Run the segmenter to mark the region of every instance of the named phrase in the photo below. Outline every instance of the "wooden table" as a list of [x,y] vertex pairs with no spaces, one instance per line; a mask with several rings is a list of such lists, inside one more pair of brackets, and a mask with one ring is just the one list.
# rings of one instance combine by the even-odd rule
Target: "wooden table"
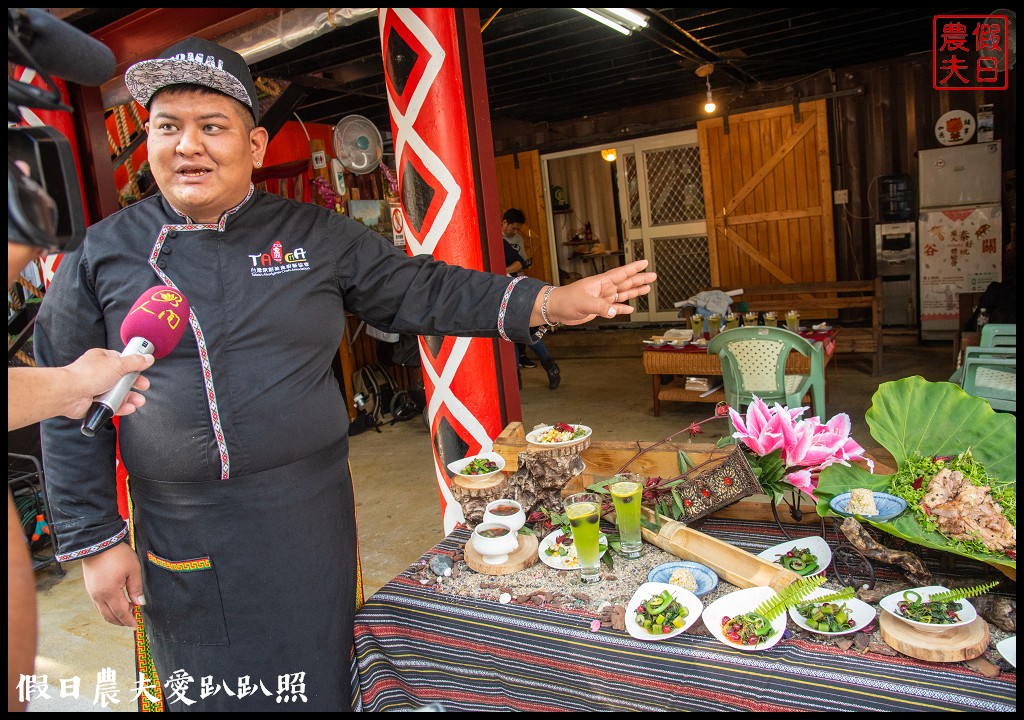
[[[665,347],[647,347],[643,353],[644,372],[652,376],[654,416],[660,416],[660,402],[665,401],[716,403],[726,401],[724,386],[721,381],[722,371],[720,357],[692,347],[683,349],[664,346]],[[810,340],[824,343],[824,361],[826,369],[831,362],[835,353],[837,328],[833,328],[823,333],[807,332],[800,334]],[[810,358],[792,351],[787,359],[786,372],[796,374],[810,374]],[[710,393],[685,389],[686,376],[703,376],[715,378],[710,385],[714,388]],[[676,376],[670,383],[662,384],[661,375],[672,375]]]

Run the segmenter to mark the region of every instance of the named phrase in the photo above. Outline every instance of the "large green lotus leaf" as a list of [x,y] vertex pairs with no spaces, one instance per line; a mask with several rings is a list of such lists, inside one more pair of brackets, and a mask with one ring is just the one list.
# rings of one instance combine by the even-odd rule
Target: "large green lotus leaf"
[[[976,460],[984,465],[989,476],[999,479],[1000,484],[1016,485],[1016,416],[995,412],[986,400],[966,394],[958,385],[946,382],[929,382],[918,376],[881,384],[873,397],[866,419],[872,437],[893,455],[899,469],[907,458],[919,452],[921,456],[955,455],[969,449]],[[873,474],[858,466],[833,465],[821,472],[816,493],[818,499],[817,510],[820,516],[835,516],[828,504],[832,498],[853,488],[864,488],[876,491],[891,492],[892,475]],[[962,552],[939,533],[928,531],[918,523],[912,511],[908,510],[893,521],[882,523],[861,520],[886,532],[916,544],[957,554],[984,562],[1015,568],[1017,563],[1003,555]]]

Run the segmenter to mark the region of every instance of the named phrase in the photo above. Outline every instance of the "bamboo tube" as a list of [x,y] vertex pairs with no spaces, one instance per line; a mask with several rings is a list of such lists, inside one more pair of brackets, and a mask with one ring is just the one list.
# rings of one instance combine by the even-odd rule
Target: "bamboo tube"
[[[682,559],[702,563],[717,573],[721,579],[740,588],[766,586],[778,591],[786,587],[799,578],[798,574],[776,563],[765,560],[730,544],[688,527],[682,523],[662,516],[660,530],[656,532],[642,526],[642,534],[644,540]],[[641,508],[646,520],[655,522],[654,512],[646,508]]]

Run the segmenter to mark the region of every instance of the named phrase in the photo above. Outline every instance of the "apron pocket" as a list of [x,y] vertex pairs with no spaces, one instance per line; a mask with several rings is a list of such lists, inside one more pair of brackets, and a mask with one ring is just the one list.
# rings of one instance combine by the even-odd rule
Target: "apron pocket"
[[202,557],[181,561],[167,560],[148,550],[145,567],[146,583],[146,596],[156,603],[144,605],[147,627],[155,636],[174,642],[196,645],[227,645],[228,641],[226,625],[217,576],[210,557]]

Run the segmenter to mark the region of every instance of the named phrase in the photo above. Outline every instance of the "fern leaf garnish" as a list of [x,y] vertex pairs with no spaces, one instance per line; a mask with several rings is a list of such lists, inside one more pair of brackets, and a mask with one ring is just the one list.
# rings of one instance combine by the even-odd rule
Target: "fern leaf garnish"
[[809,593],[820,586],[826,581],[826,576],[820,575],[800,578],[785,588],[774,597],[767,599],[756,608],[754,612],[760,614],[768,620],[772,621],[788,608],[795,604]]
[[855,596],[855,589],[851,586],[847,586],[841,590],[830,594],[806,600],[797,604],[804,605],[816,605],[850,599]]
[[999,580],[990,582],[967,588],[959,588],[940,593],[929,595],[928,602],[953,602],[981,595],[989,591],[999,584]]

